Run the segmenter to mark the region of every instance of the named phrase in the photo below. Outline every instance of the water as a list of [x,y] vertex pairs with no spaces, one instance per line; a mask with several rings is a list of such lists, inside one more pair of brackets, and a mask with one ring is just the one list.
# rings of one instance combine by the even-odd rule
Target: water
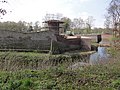
[[[75,69],[82,67],[80,66],[85,66],[97,64],[103,64],[107,62],[108,62],[108,61],[110,57],[110,56],[107,52],[107,47],[98,47],[98,51],[95,53],[91,54],[89,59],[89,63],[83,62],[78,62],[68,68]],[[104,43],[103,44],[107,42],[102,42],[104,41],[100,42],[100,44]]]
[[98,51],[95,53],[91,55],[90,56],[90,64],[95,64],[104,63],[108,60],[109,56],[109,54],[107,54],[106,47],[98,47]]

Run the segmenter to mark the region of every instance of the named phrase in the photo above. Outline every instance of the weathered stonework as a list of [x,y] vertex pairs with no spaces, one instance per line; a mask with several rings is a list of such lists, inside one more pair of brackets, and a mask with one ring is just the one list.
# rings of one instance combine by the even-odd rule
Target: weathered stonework
[[25,33],[12,31],[6,30],[0,30],[0,49],[23,49],[30,50],[28,49],[35,50],[51,50],[51,40],[52,42],[52,48],[55,53],[62,53],[66,51],[75,50],[80,50],[81,48],[85,50],[91,50],[91,42],[90,44],[91,40],[89,39],[83,39],[79,36],[80,37],[76,36],[72,36],[74,37],[72,38],[69,36],[56,35],[53,31],[49,30],[48,31],[34,32]]
[[5,48],[10,49],[41,49],[39,50],[45,49],[49,49],[50,47],[50,45],[51,39],[55,41],[56,41],[56,36],[50,31],[35,32],[31,33],[24,33],[12,31],[6,30],[0,30],[0,48],[3,49],[7,49]]

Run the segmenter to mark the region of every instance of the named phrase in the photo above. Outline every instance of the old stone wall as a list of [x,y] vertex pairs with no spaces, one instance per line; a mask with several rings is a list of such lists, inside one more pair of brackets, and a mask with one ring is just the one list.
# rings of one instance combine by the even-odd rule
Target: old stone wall
[[83,38],[81,38],[81,49],[84,50],[89,50],[90,52],[91,48],[91,39]]
[[41,49],[39,50],[49,49],[50,47],[51,38],[53,41],[56,41],[56,37],[52,32],[48,31],[37,32],[25,33],[18,32],[6,30],[0,30],[0,48],[3,49],[7,49],[5,48],[10,49]]
[[80,47],[81,43],[81,38],[69,38],[69,39],[65,36],[59,35],[61,36],[57,36],[57,40],[61,42],[64,42],[65,44],[72,45],[79,45]]
[[71,38],[67,38],[64,36],[59,35],[55,35],[52,31],[48,31],[34,32],[25,33],[12,31],[6,30],[0,30],[0,49],[25,49],[29,50],[27,49],[38,50],[50,50],[51,45],[51,41],[53,41],[53,51],[57,52],[57,53],[61,52],[60,53],[71,50],[80,50],[81,48],[85,50],[90,50],[91,48],[91,40],[87,39],[81,39],[81,37]]
[[68,38],[65,36],[60,35],[62,36],[57,36],[57,39],[58,41],[63,43],[70,47],[71,50],[77,50],[75,49],[80,50],[87,50],[87,51],[91,50],[91,38],[82,38],[79,36],[75,36],[77,37],[73,36],[73,38],[69,38],[68,36]]
[[90,34],[88,35],[83,35],[80,37],[85,37],[90,38],[92,42],[94,42],[98,43],[102,41],[102,37],[101,34],[92,34],[94,35]]
[[21,39],[25,39],[38,40],[46,40],[51,39],[56,41],[56,37],[55,36],[51,31],[47,31],[35,32],[25,33],[13,31],[5,30],[0,30],[0,40],[4,39],[2,40],[7,39],[17,39],[17,40]]

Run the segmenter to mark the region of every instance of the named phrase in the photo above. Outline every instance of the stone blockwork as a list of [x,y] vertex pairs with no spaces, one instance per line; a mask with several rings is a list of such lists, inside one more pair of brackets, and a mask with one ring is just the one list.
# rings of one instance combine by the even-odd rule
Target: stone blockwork
[[86,51],[91,50],[91,39],[89,38],[81,38],[81,36],[68,36],[61,35],[57,36],[57,39],[58,41],[63,43],[70,47],[70,50],[88,50]]
[[25,39],[38,40],[45,40],[52,39],[56,41],[56,37],[55,36],[51,31],[47,31],[35,32],[25,33],[13,31],[5,30],[0,30],[0,40],[2,40],[3,38],[3,40],[8,38],[9,39],[14,39],[18,40],[21,39]]
[[0,48],[3,49],[7,49],[5,48],[10,49],[41,49],[39,50],[48,49],[50,48],[50,44],[51,40],[52,40],[56,41],[56,36],[50,31],[34,32],[28,33],[24,33],[12,31],[6,30],[0,30]]
[[81,49],[84,50],[91,50],[91,39],[81,38]]
[[[90,41],[89,39],[85,40],[86,39],[81,39],[81,37],[79,36],[72,36],[58,35],[54,34],[51,30],[48,31],[34,32],[25,33],[12,31],[6,30],[0,30],[0,49],[24,49],[29,50],[27,49],[36,50],[51,50],[51,45],[52,45],[53,51],[56,53],[62,53],[66,51],[75,50],[80,50],[81,48],[85,50],[90,50],[91,44],[90,45]],[[52,44],[51,43],[52,40]]]

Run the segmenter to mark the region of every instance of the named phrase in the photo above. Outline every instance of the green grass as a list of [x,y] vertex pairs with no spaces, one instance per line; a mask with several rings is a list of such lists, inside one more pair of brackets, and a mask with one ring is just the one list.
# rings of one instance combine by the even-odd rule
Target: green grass
[[[1,71],[0,74],[0,90],[119,90],[120,88],[120,55],[120,51],[113,52],[115,51],[110,50],[110,53],[115,53],[113,57],[114,58],[111,58],[107,64],[94,65],[92,66],[81,67],[75,70],[67,69],[69,68],[63,65],[64,64],[60,64],[57,66],[55,66],[40,70],[30,70],[10,71]],[[19,55],[27,56],[31,57],[36,57],[41,55],[33,53],[19,53]],[[58,60],[62,59],[60,60],[68,59],[66,55],[66,58],[65,55],[61,56],[61,55],[56,56],[54,54],[54,57]],[[14,56],[14,53],[10,53],[10,55]],[[77,57],[76,55],[72,57],[75,59]],[[4,55],[3,51],[0,55]],[[53,56],[52,59],[54,62]],[[62,57],[59,57],[60,56]]]
[[79,90],[77,89],[84,90],[118,90],[120,85],[120,71],[119,73],[120,67],[120,62],[118,63],[114,63],[114,66],[113,64],[105,65],[91,66],[87,67],[83,67],[83,69],[78,69],[73,71],[73,70],[66,69],[66,68],[62,66],[56,67],[54,67],[47,69],[39,71],[27,70],[23,71],[9,72],[1,72],[0,75],[0,84],[1,90],[43,90],[47,89],[52,90]]
[[10,71],[22,70],[27,69],[38,70],[54,66],[58,66],[60,64],[68,65],[73,63],[76,62],[82,61],[84,62],[88,61],[90,53],[89,55],[87,54],[69,54],[65,55],[61,54],[57,55],[52,55],[40,53],[30,52],[0,52],[0,70],[9,70],[7,71],[11,70]]

